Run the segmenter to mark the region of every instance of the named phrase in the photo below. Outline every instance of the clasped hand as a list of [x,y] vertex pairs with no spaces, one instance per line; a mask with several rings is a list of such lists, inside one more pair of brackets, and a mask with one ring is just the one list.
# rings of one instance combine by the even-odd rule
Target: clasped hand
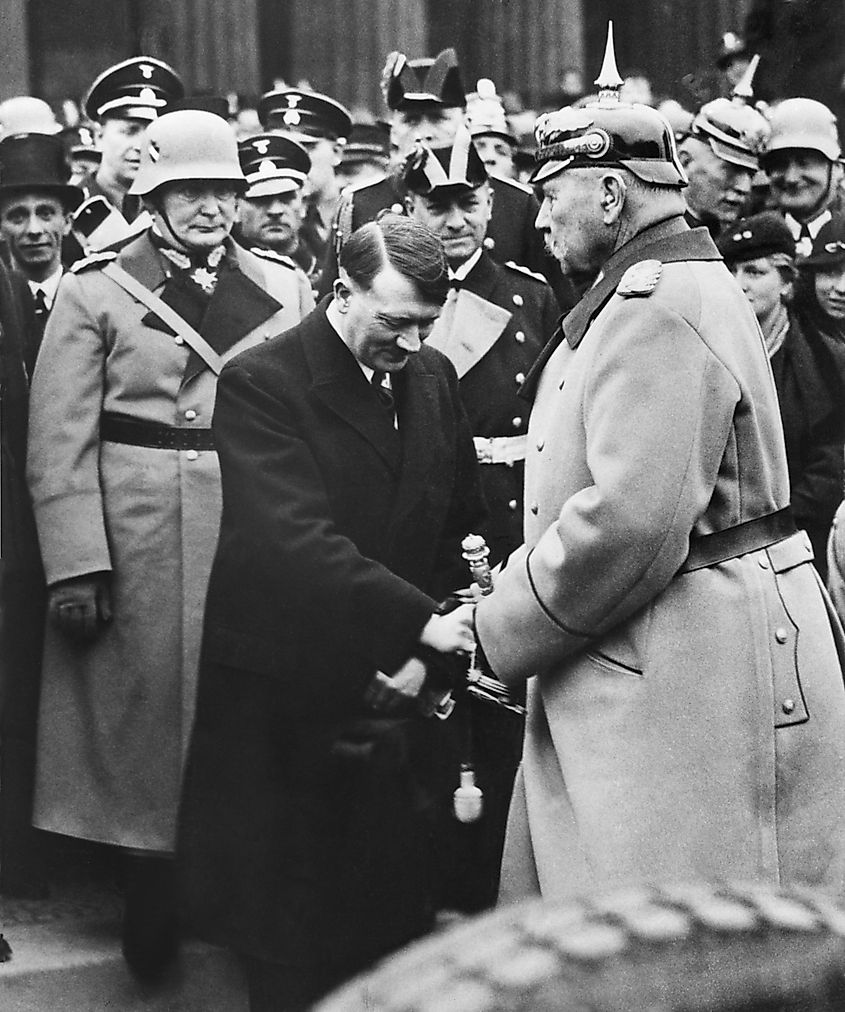
[[48,611],[51,621],[70,638],[82,641],[93,640],[97,635],[102,625],[111,621],[112,611],[108,573],[95,573],[65,580],[50,587],[48,593]]
[[[393,713],[407,709],[409,704],[413,704],[415,711],[429,717],[448,694],[443,688],[433,688],[426,685],[427,671],[425,663],[419,658],[412,656],[391,676],[378,672],[368,687],[364,699],[372,708],[385,713]],[[473,624],[474,604],[463,604],[446,614],[433,614],[420,634],[419,641],[421,646],[445,655],[454,654],[470,655],[475,643]]]

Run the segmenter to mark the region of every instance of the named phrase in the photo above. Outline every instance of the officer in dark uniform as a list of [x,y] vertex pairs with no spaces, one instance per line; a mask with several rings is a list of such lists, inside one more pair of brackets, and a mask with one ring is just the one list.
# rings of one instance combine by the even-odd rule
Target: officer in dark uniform
[[[382,81],[386,102],[392,113],[391,139],[401,161],[418,140],[436,146],[452,143],[457,128],[465,122],[466,98],[455,51],[447,48],[435,58],[408,60],[403,54],[394,53],[389,56]],[[513,261],[543,273],[549,280],[562,307],[569,307],[575,301],[570,284],[562,278],[558,265],[545,252],[542,241],[534,227],[538,206],[531,189],[515,181],[493,178],[490,183],[494,196],[493,211],[487,238],[488,249],[498,263]],[[345,192],[338,207],[320,288],[320,294],[328,294],[337,275],[337,254],[348,236],[365,222],[373,220],[383,208],[402,211],[404,198],[395,173],[376,183]]]
[[[408,156],[402,174],[408,215],[428,226],[443,242],[448,262],[451,289],[443,311],[426,342],[448,356],[458,372],[461,397],[472,427],[490,519],[478,533],[485,535],[494,564],[509,556],[522,542],[523,474],[529,406],[517,396],[519,388],[555,326],[559,311],[553,292],[543,277],[515,264],[498,265],[486,251],[483,243],[493,206],[491,179],[466,127],[460,127],[452,145],[432,148],[420,146]],[[464,825],[447,816],[444,821],[446,868],[442,900],[445,906],[473,911],[493,904],[496,897],[507,813],[522,742],[523,720],[514,713],[471,698],[460,703],[457,717],[468,722],[466,734],[472,744],[450,743],[464,749],[452,768],[455,779],[461,763],[471,762],[485,799],[481,820]]]
[[[98,169],[80,182],[87,198],[74,217],[73,233],[82,251],[97,249],[126,237],[141,210],[141,200],[128,192],[140,165],[141,138],[147,126],[174,101],[184,96],[184,87],[178,74],[167,64],[154,58],[141,56],[128,59],[104,71],[93,83],[84,102],[85,115],[100,125],[99,143],[101,159]],[[146,226],[150,221],[145,217],[140,224]],[[92,198],[102,197],[106,205]]]
[[343,105],[326,95],[292,88],[283,88],[266,93],[259,102],[258,113],[265,131],[290,137],[305,148],[310,158],[311,166],[308,177],[305,219],[300,233],[302,242],[321,264],[325,256],[330,227],[341,189],[336,173],[346,141],[351,132],[352,124],[350,113]]
[[305,148],[289,137],[273,134],[261,134],[240,142],[238,146],[240,164],[249,185],[241,201],[235,237],[244,246],[259,255],[271,253],[295,266],[304,283],[316,287],[319,264],[311,249],[301,241],[300,234],[303,222],[303,189],[312,163]]

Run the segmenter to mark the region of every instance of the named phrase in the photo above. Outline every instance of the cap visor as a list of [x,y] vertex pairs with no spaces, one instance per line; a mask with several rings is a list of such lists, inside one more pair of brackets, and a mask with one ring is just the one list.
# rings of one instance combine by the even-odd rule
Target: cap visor
[[541,163],[536,167],[527,181],[529,185],[535,185],[544,181],[552,177],[567,168],[573,160],[574,156],[561,160],[549,160]]

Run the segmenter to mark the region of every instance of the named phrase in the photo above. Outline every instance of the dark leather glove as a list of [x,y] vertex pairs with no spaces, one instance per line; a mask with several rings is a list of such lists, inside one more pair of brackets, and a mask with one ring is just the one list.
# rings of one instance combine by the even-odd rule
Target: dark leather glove
[[112,619],[111,598],[108,573],[94,573],[62,581],[50,587],[48,593],[48,612],[53,622],[67,637],[83,641],[95,639],[102,626]]

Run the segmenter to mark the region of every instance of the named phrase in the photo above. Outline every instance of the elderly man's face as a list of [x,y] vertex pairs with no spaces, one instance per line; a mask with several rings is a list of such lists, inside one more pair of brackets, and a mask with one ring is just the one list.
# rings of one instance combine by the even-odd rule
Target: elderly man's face
[[708,143],[697,138],[686,138],[681,147],[681,159],[690,183],[684,195],[691,210],[697,217],[714,217],[723,225],[734,222],[741,216],[750,193],[753,174],[751,170],[723,160],[714,153]]
[[409,358],[420,350],[422,343],[429,335],[441,311],[440,304],[432,302],[421,295],[413,281],[390,266],[385,266],[375,277],[369,290],[351,282],[345,285],[348,293],[339,300],[345,317],[345,342],[360,363],[379,372],[397,372],[404,368]]
[[612,242],[603,221],[600,177],[594,170],[577,168],[564,170],[542,182],[540,191],[541,205],[534,226],[542,232],[548,251],[560,262],[562,272],[567,275],[594,276],[602,266],[612,248]]
[[408,198],[409,215],[429,227],[442,242],[449,264],[454,267],[468,259],[481,246],[486,234],[492,210],[492,194],[489,183],[485,183],[474,189],[461,189],[447,188],[425,196],[414,194]]
[[62,240],[68,229],[68,219],[61,200],[53,194],[33,192],[4,197],[0,202],[0,234],[6,241],[17,265],[31,280],[43,280],[55,272],[60,266]]
[[160,209],[152,213],[158,228],[166,235],[168,230],[178,242],[188,250],[203,253],[209,252],[221,243],[230,232],[234,223],[237,205],[237,187],[227,181],[199,180],[188,180],[165,185],[160,196]]
[[407,156],[418,140],[430,147],[441,147],[451,144],[459,127],[465,120],[465,109],[456,107],[444,107],[432,102],[413,104],[406,109],[394,112],[391,127],[391,143],[399,157]]

